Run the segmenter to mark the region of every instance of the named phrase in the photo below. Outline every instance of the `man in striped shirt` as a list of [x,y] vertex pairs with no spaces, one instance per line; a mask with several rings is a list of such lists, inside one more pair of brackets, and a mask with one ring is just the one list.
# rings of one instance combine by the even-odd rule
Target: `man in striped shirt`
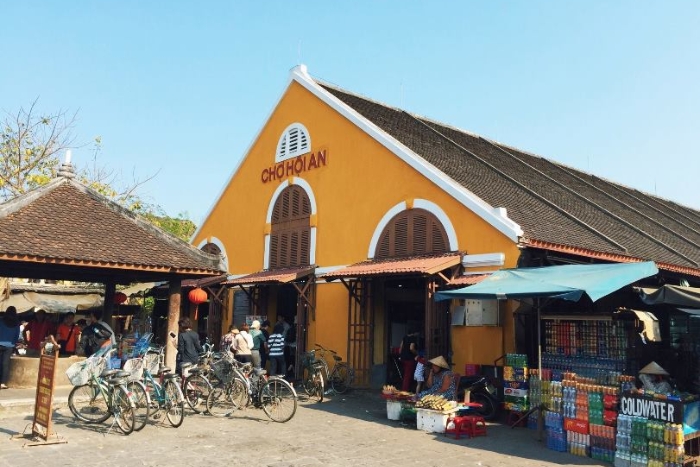
[[285,376],[285,364],[284,351],[285,343],[283,334],[284,330],[282,323],[278,323],[274,326],[273,333],[269,337],[268,343],[270,362],[270,374],[274,376]]

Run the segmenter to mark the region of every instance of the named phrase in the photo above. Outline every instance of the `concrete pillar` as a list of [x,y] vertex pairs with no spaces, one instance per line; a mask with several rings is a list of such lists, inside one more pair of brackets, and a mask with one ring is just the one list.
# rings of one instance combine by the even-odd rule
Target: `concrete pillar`
[[165,365],[174,371],[176,366],[177,339],[170,338],[173,333],[176,337],[179,331],[178,322],[180,318],[181,298],[181,279],[174,279],[169,282],[169,293],[168,316],[166,341],[165,360]]

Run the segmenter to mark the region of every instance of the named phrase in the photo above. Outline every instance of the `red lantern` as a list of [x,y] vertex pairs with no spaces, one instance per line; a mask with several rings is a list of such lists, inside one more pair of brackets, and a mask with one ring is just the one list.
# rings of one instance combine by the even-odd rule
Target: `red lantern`
[[128,299],[127,295],[122,292],[118,292],[114,294],[113,300],[114,304],[119,305],[123,303]]
[[195,304],[195,314],[194,319],[197,320],[198,318],[198,305],[207,301],[208,295],[207,297],[207,292],[200,288],[195,288],[189,292],[188,297],[191,303]]

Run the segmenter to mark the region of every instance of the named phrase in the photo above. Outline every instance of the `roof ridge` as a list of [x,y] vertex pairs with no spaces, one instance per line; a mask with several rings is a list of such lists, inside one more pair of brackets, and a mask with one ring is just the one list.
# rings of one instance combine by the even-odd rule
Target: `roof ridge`
[[[510,157],[533,170],[551,182],[588,204],[593,206],[603,213],[615,219],[655,243],[665,248],[672,253],[677,255],[697,266],[699,266],[698,262],[688,257],[645,231],[637,226],[588,198],[578,193],[569,187],[538,169],[529,164],[498,145],[488,141],[488,143]],[[692,245],[694,244],[688,240],[674,232],[670,231],[671,234]],[[640,213],[644,217],[666,230],[668,229],[647,216]],[[639,212],[625,203],[615,199],[629,209]],[[543,160],[552,163],[545,158]]]
[[464,152],[470,155],[477,160],[491,169],[498,173],[503,177],[529,193],[532,196],[543,202],[593,233],[609,243],[627,253],[627,248],[617,242],[596,229],[592,227],[564,209],[523,184],[482,158],[462,146],[453,140],[421,120],[415,119],[431,131],[438,135]]
[[[624,202],[602,189],[597,187],[584,178],[571,171],[566,167],[548,159],[544,159],[548,163],[578,180],[611,199],[625,206],[659,226],[670,233],[695,246],[697,245],[690,240],[674,231],[655,219],[645,214],[641,211]],[[621,192],[643,204],[647,207],[657,212],[657,213],[699,235],[700,231],[679,221],[675,218],[667,214],[662,210],[633,195],[621,190],[616,184],[600,179],[620,193]],[[680,213],[678,215],[684,215]]]
[[44,196],[65,183],[69,183],[71,179],[62,177],[56,177],[46,184],[21,194],[3,203],[0,203],[0,218],[6,217],[28,205],[40,198]]
[[[117,214],[127,218],[132,221],[139,227],[175,247],[186,248],[190,254],[199,256],[203,259],[215,262],[220,259],[215,256],[197,248],[191,244],[156,226],[146,220],[140,215],[124,207],[81,182],[74,179],[64,179],[75,188],[90,196],[96,201],[100,203]],[[221,269],[221,264],[214,266]]]

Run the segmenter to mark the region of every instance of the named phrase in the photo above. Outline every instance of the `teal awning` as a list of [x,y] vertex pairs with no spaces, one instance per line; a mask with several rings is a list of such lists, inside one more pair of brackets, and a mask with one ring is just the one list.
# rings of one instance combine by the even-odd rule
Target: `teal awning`
[[555,266],[532,268],[504,269],[493,274],[479,283],[468,287],[436,293],[435,300],[459,299],[463,298],[480,299],[510,299],[543,297],[556,298],[572,301],[578,301],[584,293],[594,302],[604,296],[647,277],[655,275],[658,271],[655,262],[651,262]]

